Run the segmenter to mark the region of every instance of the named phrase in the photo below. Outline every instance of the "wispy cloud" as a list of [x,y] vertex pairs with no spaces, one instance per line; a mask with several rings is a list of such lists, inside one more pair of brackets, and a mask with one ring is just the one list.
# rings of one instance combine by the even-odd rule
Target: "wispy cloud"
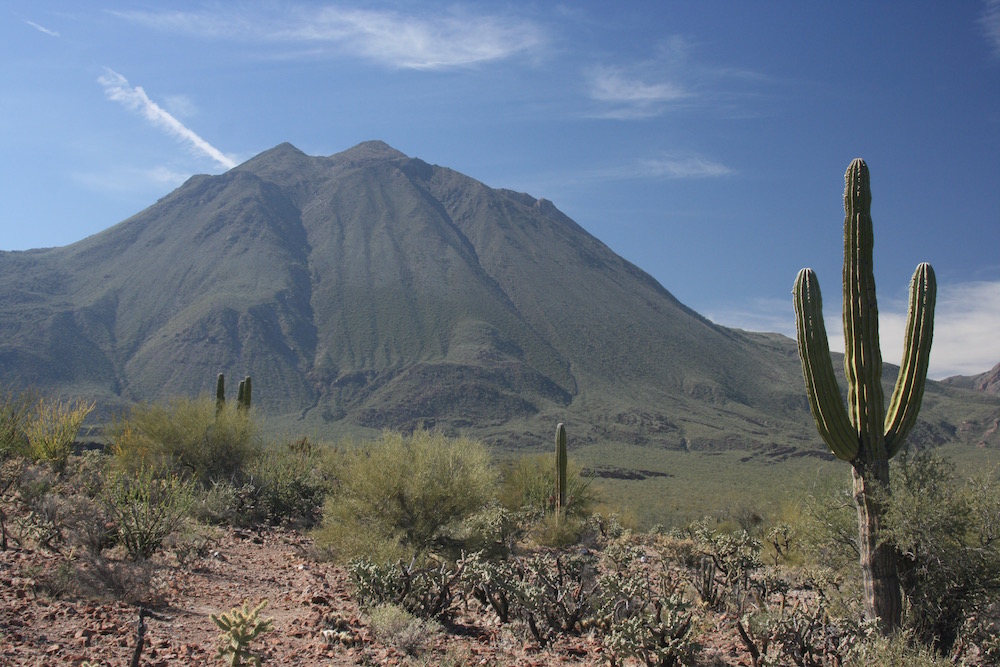
[[[940,379],[954,375],[974,375],[988,370],[1000,361],[1000,286],[997,280],[940,285],[935,312],[935,327],[929,373],[930,378]],[[706,317],[718,323],[752,331],[772,331],[795,337],[794,315],[790,296],[787,300],[763,299],[729,308],[720,308]],[[902,355],[907,304],[904,300],[880,301],[879,308],[880,347],[886,363],[899,364]],[[840,351],[844,348],[839,301],[834,300],[826,304],[825,320],[831,350]]]
[[331,53],[362,58],[388,67],[433,70],[475,65],[533,53],[543,46],[546,40],[543,29],[531,21],[505,15],[476,14],[458,9],[434,16],[407,14],[386,10],[361,9],[335,6],[317,7],[293,5],[280,15],[238,15],[228,12],[114,12],[117,16],[151,27],[215,39],[232,39],[315,48],[298,54],[314,57]]
[[104,87],[107,98],[121,103],[128,109],[138,112],[155,126],[186,143],[197,152],[209,157],[223,167],[228,169],[236,166],[236,162],[209,143],[149,98],[142,87],[130,85],[126,78],[113,70],[106,68],[104,73],[97,81]]
[[699,178],[725,176],[734,173],[732,169],[721,163],[696,155],[670,156],[640,160],[638,166],[637,175],[653,178]]
[[984,31],[986,36],[992,47],[995,56],[1000,57],[1000,0],[986,0],[984,10],[980,18],[980,23]]
[[47,28],[33,21],[29,20],[24,20],[25,23],[35,29],[44,34],[54,37],[60,37],[60,33],[56,31]]
[[599,168],[582,170],[572,174],[561,174],[558,180],[563,184],[584,184],[594,182],[644,180],[665,180],[721,177],[735,173],[733,169],[721,163],[697,154],[689,153],[672,153],[649,158],[640,158],[627,163]]
[[624,120],[654,117],[687,105],[695,104],[697,96],[693,78],[694,66],[691,60],[691,45],[683,37],[671,36],[661,42],[651,57],[645,60],[613,65],[603,64],[585,70],[589,97],[598,104],[592,115],[599,117]]
[[681,109],[713,109],[715,113],[741,117],[748,115],[747,101],[760,98],[761,86],[776,83],[769,76],[741,68],[709,65],[697,59],[695,46],[682,37],[674,36],[663,41],[649,58],[630,62],[610,64],[606,62],[583,69],[588,94],[595,106],[587,112],[592,117],[627,120],[657,117]]
[[684,88],[680,83],[667,80],[644,80],[636,75],[630,74],[618,67],[599,66],[589,72],[589,94],[592,99],[602,104],[602,108],[597,115],[608,118],[625,119],[634,119],[658,116],[673,105],[692,97],[692,93]]

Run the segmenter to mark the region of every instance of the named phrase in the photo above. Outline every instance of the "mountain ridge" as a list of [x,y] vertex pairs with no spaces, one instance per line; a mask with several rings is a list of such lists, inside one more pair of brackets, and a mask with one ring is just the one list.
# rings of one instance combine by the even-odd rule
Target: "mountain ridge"
[[[572,424],[577,442],[622,441],[672,448],[821,447],[812,429],[793,340],[723,328],[685,306],[651,276],[613,252],[547,200],[486,185],[461,173],[409,157],[381,141],[368,141],[328,157],[311,157],[285,142],[218,176],[195,176],[145,210],[108,229],[69,246],[0,255],[0,378],[13,385],[35,384],[62,393],[81,389],[111,406],[211,391],[216,373],[255,377],[255,405],[283,426],[322,434],[386,428],[433,428],[466,433],[512,447],[545,443],[556,420]],[[942,415],[932,407],[916,436],[931,442],[976,439],[959,431],[962,423],[984,424],[1000,403],[941,387]]]

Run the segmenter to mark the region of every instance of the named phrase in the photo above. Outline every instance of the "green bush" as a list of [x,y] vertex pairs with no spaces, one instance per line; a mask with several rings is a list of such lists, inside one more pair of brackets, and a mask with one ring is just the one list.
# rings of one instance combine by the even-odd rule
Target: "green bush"
[[112,472],[104,491],[105,504],[115,526],[119,540],[134,561],[147,559],[160,548],[165,538],[179,526],[188,512],[191,501],[191,485],[174,475],[165,475],[149,467],[144,466],[135,471],[116,470]]
[[176,398],[165,404],[143,404],[133,407],[128,417],[116,423],[110,433],[110,451],[122,465],[135,468],[147,465],[170,468],[197,481],[202,488],[209,488],[213,482],[240,480],[245,473],[245,468],[260,452],[259,429],[251,414],[228,403],[219,411],[213,398]]
[[406,655],[415,656],[424,651],[441,631],[441,625],[430,619],[416,617],[401,607],[391,604],[382,604],[367,610],[368,621],[377,640],[386,644],[394,646]]
[[[905,606],[904,627],[911,639],[946,654],[955,652],[966,639],[991,635],[983,628],[996,618],[988,612],[992,602],[1000,597],[1000,540],[998,536],[1000,501],[1000,476],[995,468],[963,484],[956,477],[953,464],[932,452],[903,453],[892,462],[893,490],[885,502],[882,537],[896,548]],[[806,505],[807,520],[802,526],[802,545],[816,562],[828,564],[839,576],[839,593],[845,598],[861,599],[860,580],[855,571],[857,558],[855,509],[849,496],[842,492],[811,499]],[[875,646],[880,651],[902,651],[898,645]]]
[[[502,482],[499,499],[506,508],[516,511],[530,511],[543,516],[555,514],[556,496],[556,474],[552,456],[548,454],[520,456],[507,463],[502,470]],[[597,497],[591,485],[591,478],[583,476],[580,466],[570,460],[567,466],[567,506],[564,510],[567,518],[587,519],[593,512]]]
[[873,631],[869,636],[858,642],[849,653],[844,663],[844,667],[952,667],[953,663],[949,660],[935,654],[933,650],[915,641],[911,632],[900,632],[887,637]]
[[324,500],[332,485],[331,480],[324,474],[319,455],[306,439],[276,447],[264,449],[247,467],[247,475],[257,490],[258,510],[264,520],[274,525],[285,523],[303,526],[313,526],[319,519]]
[[363,556],[389,561],[418,554],[439,553],[457,555],[461,549],[462,521],[485,507],[494,496],[497,482],[486,448],[482,444],[466,438],[450,439],[438,433],[418,432],[409,437],[396,433],[387,433],[371,444],[343,453],[336,463],[337,486],[325,503],[322,524],[316,534],[318,546],[341,561]]
[[35,461],[49,463],[56,470],[63,470],[73,449],[73,444],[78,435],[84,420],[94,407],[93,403],[87,403],[81,400],[64,402],[56,400],[39,399],[35,405],[34,413],[24,426],[24,431],[27,438],[28,456]]
[[13,457],[26,455],[28,443],[26,433],[26,428],[34,413],[38,397],[30,392],[15,393],[11,390],[0,394],[0,461]]
[[988,522],[997,520],[991,511],[1000,492],[1000,479],[980,478],[975,486],[962,486],[956,481],[953,464],[929,451],[897,456],[892,473],[895,481],[885,518],[885,538],[894,544],[898,554],[901,585],[907,602],[905,624],[924,645],[933,645],[945,654],[949,653],[967,619],[979,617],[981,611],[1000,595],[1000,544],[989,539],[993,527]]

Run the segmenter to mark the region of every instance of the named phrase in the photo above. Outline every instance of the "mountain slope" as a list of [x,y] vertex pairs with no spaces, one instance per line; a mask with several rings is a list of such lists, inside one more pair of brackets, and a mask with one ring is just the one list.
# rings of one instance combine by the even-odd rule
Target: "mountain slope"
[[[219,176],[196,176],[146,210],[101,233],[64,248],[0,254],[0,378],[3,382],[95,396],[107,405],[211,391],[216,373],[255,377],[255,404],[276,425],[320,435],[364,429],[432,427],[465,432],[511,446],[546,443],[556,420],[568,423],[577,442],[615,441],[675,448],[822,447],[812,430],[794,343],[780,336],[736,331],[717,326],[680,303],[652,278],[611,251],[544,199],[489,187],[457,172],[413,159],[380,142],[367,142],[331,157],[311,157],[284,143]],[[917,437],[932,442],[969,441],[960,425],[987,423],[1000,404],[996,398],[934,386]]]

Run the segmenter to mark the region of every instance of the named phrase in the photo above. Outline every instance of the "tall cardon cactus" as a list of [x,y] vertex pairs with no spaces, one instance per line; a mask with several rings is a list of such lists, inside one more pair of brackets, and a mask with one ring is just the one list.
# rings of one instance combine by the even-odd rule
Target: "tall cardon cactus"
[[863,574],[866,615],[878,621],[884,633],[900,626],[901,595],[894,548],[878,539],[884,498],[889,491],[888,460],[898,452],[915,423],[924,389],[932,338],[936,283],[930,264],[919,264],[911,280],[903,359],[887,411],[881,382],[882,370],[872,253],[873,241],[869,169],[863,160],[855,159],[846,171],[843,285],[843,322],[845,334],[845,373],[848,384],[848,404],[846,410],[834,373],[823,319],[820,287],[812,269],[800,270],[793,290],[799,351],[811,410],[820,434],[835,456],[852,464],[853,492],[858,513],[860,562]]

